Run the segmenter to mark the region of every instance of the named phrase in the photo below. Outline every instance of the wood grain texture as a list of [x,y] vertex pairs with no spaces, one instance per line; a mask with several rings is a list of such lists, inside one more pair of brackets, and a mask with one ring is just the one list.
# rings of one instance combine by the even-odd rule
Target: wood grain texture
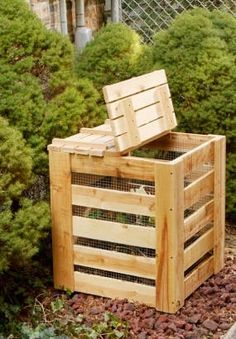
[[103,158],[87,157],[76,155],[72,155],[71,162],[72,168],[72,172],[87,173],[99,175],[119,177],[154,181],[154,166],[155,160],[149,159],[145,159],[128,156],[123,156],[118,159],[115,157],[104,156]]
[[156,221],[158,254],[157,259],[157,300],[156,307],[162,311],[172,313],[176,312],[184,303],[184,217],[184,198],[183,191],[184,187],[183,166],[183,162],[179,160],[169,164],[159,164],[155,166],[156,174]]
[[176,119],[168,85],[166,82],[165,70],[161,70],[147,74],[112,85],[104,87],[104,95],[107,106],[108,113],[111,120],[111,125],[115,140],[117,150],[123,153],[135,149],[138,145],[142,145],[168,132],[177,125]]
[[213,221],[214,199],[205,204],[184,220],[184,239],[185,241],[192,237],[192,236],[198,232],[205,226],[210,223],[213,223]]
[[155,258],[148,258],[148,257],[132,255],[118,252],[83,246],[78,245],[74,245],[74,265],[80,265],[90,267],[102,270],[120,273],[150,279],[155,279],[156,275],[156,271]]
[[191,184],[184,189],[184,206],[186,210],[188,208],[197,202],[203,197],[209,194],[212,194],[214,190],[214,170],[210,170],[199,178],[191,183]]
[[205,281],[214,273],[214,261],[213,256],[208,259],[202,263],[192,272],[188,275],[186,277],[184,281],[184,290],[185,298],[186,298],[190,295]]
[[72,185],[72,204],[75,205],[83,206],[120,212],[143,215],[148,216],[154,216],[155,212],[155,198],[152,196],[144,194],[139,194],[131,192],[126,192],[106,189],[96,188],[79,185]]
[[213,241],[214,239],[213,234],[214,236],[213,228],[211,228],[199,238],[184,250],[184,269],[185,271],[200,259],[208,252],[213,249]]
[[97,295],[105,297],[116,298],[126,298],[131,301],[137,301],[141,303],[144,303],[150,306],[155,306],[155,290],[156,290],[154,286],[149,286],[131,282],[100,276],[83,273],[79,272],[74,272],[75,280],[75,289],[80,292],[85,293]]
[[69,289],[74,292],[74,279],[73,256],[72,225],[72,213],[71,190],[71,177],[70,158],[70,154],[66,153],[49,151],[50,178],[51,202],[52,230],[53,265],[54,285],[57,288]]
[[73,235],[81,237],[89,238],[99,240],[112,242],[126,245],[135,246],[154,249],[156,248],[155,227],[143,227],[137,226],[108,221],[92,219],[81,217],[73,216]]
[[226,143],[226,138],[223,136],[216,136],[214,144],[214,169],[215,173],[214,178],[214,274],[218,273],[224,266],[224,254],[225,232],[225,181]]
[[110,85],[103,87],[103,91],[105,102],[108,103],[124,98],[149,89],[155,87],[165,84],[167,82],[166,75],[164,70],[159,70],[151,73],[146,74],[127,80],[119,82],[120,83]]
[[193,149],[182,156],[183,157],[184,167],[184,171],[185,175],[186,175],[191,172],[192,172],[206,163],[213,162],[214,158],[214,148],[213,141],[209,140]]

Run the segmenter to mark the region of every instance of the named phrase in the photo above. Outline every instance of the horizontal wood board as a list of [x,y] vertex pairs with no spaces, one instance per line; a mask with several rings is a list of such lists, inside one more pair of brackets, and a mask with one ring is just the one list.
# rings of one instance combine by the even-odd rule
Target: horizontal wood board
[[136,283],[125,281],[115,279],[101,276],[93,275],[88,274],[79,272],[74,272],[75,283],[75,287],[76,291],[97,295],[105,297],[116,298],[126,298],[131,301],[137,301],[155,307],[155,296],[156,288],[153,286],[144,285]]

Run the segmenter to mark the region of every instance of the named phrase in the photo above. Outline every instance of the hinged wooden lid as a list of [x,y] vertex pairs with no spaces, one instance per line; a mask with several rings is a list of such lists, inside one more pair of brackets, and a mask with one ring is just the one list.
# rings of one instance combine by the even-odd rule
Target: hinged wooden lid
[[167,133],[177,126],[176,117],[174,111],[169,89],[165,72],[164,70],[160,70],[114,84],[103,87],[104,96],[108,112],[117,150],[122,153],[135,148],[161,136]]

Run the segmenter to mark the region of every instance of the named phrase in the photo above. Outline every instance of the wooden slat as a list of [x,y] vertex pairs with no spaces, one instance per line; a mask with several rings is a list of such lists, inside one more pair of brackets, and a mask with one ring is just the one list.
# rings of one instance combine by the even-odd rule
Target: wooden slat
[[[143,108],[156,105],[160,107],[159,103],[160,99],[158,96],[157,88],[155,87],[150,89],[143,92],[138,93],[129,97],[132,103],[133,109],[136,111],[142,110]],[[114,102],[113,103],[107,104],[107,108],[109,115],[113,119],[118,118],[121,114],[119,107],[120,100]]]
[[155,140],[150,143],[149,143],[148,147],[151,148],[159,149],[164,150],[168,150],[182,152],[188,152],[193,149],[206,142],[213,138],[211,136],[207,135],[202,135],[186,133],[176,132],[170,132],[162,137]]
[[83,133],[92,133],[94,135],[100,135],[113,136],[113,132],[112,131],[107,129],[107,130],[89,128],[81,128],[80,132]]
[[85,293],[97,295],[105,297],[116,298],[126,298],[131,301],[137,301],[151,306],[155,306],[155,287],[129,282],[101,276],[94,276],[86,273],[74,272],[75,280],[75,289],[80,292]]
[[224,254],[225,232],[225,181],[226,143],[226,139],[222,136],[217,136],[214,145],[214,168],[215,172],[214,179],[214,274],[218,273],[224,266]]
[[184,172],[186,176],[189,172],[191,172],[200,167],[205,163],[213,162],[214,151],[213,150],[213,144],[212,140],[211,140],[204,143],[190,151],[184,155],[183,154],[184,168]]
[[165,85],[158,88],[158,92],[160,99],[160,103],[162,110],[162,115],[164,116],[166,124],[166,129],[169,130],[170,130],[176,127],[177,125],[176,117],[174,111],[174,109],[170,95],[168,84]]
[[83,217],[73,216],[73,235],[76,236],[111,242],[118,243],[126,245],[142,247],[147,248],[156,249],[155,227],[143,227],[131,225],[108,221],[99,220],[91,219]]
[[105,143],[105,142],[114,140],[110,137],[109,136],[110,140],[106,139],[102,139],[101,136],[97,135],[93,136],[92,135],[94,142],[96,139],[96,143],[93,143],[91,138],[91,142],[87,141],[90,136],[82,139],[81,141],[73,141],[64,139],[60,139],[54,138],[53,140],[53,144],[64,148],[67,147],[75,150],[78,148],[83,147],[87,147],[105,150],[107,147]]
[[90,133],[78,133],[76,134],[71,136],[64,139],[62,140],[75,141],[79,141],[92,134]]
[[[128,139],[129,145],[130,146],[126,148],[134,147],[137,147],[140,143],[139,129],[138,128],[136,121],[135,113],[133,109],[131,100],[128,98],[121,101],[119,107],[121,112],[122,111],[124,115],[124,121]],[[115,140],[117,144],[117,149],[120,150],[120,146],[117,142],[118,139],[115,139]],[[116,124],[116,119],[115,122]]]
[[205,226],[209,223],[213,222],[213,216],[214,200],[211,200],[201,207],[199,209],[184,220],[184,237],[185,241],[192,237],[192,236],[198,232]]
[[[156,104],[155,105],[149,106],[143,109],[136,112],[135,111],[135,116],[136,122],[138,127],[145,125],[157,119],[162,117],[161,112],[160,105]],[[114,132],[114,136],[118,136],[122,134],[127,133],[127,127],[126,125],[124,116],[121,116],[121,117],[115,120],[111,120],[111,125]]]
[[[160,118],[140,127],[139,130],[140,146],[145,143],[147,143],[149,139],[150,140],[157,137],[157,135],[161,135],[163,133],[169,133],[169,132],[166,128],[166,122],[164,118]],[[129,138],[127,134],[123,134],[123,135],[117,137],[116,140],[117,144],[119,144],[119,150],[122,152],[127,150],[131,150],[132,148],[130,145]]]
[[184,221],[184,202],[183,191],[184,187],[183,164],[182,160],[177,160],[170,164],[160,164],[156,165],[156,219],[157,241],[158,256],[157,257],[157,308],[161,311],[172,313],[176,312],[184,303],[184,260],[183,256],[184,244],[184,231],[183,227]]
[[205,281],[214,273],[213,260],[213,256],[212,256],[201,264],[192,272],[185,278],[184,282],[185,298],[186,298],[190,295]]
[[70,158],[70,154],[66,153],[49,151],[50,179],[51,201],[52,231],[53,266],[54,284],[56,288],[60,288],[74,290],[73,246],[72,239],[72,222],[71,199],[71,179]]
[[103,92],[106,103],[110,103],[111,102],[137,93],[166,83],[167,81],[164,69],[153,72],[123,81],[116,84],[110,85],[103,87]]
[[184,189],[184,205],[185,209],[189,208],[191,206],[195,203],[198,202],[201,197],[203,197],[208,194],[213,193],[214,187],[214,170],[211,170],[196,180]]
[[113,176],[117,177],[137,179],[154,181],[154,166],[155,160],[138,158],[127,156],[119,157],[119,162],[116,157],[105,157],[101,159],[99,158],[85,157],[77,155],[71,155],[71,160],[72,172],[89,173],[99,175]]
[[98,269],[103,270],[141,277],[155,280],[156,276],[156,272],[155,271],[156,267],[154,258],[147,258],[149,257],[131,255],[123,253],[95,248],[77,245],[74,245],[74,265],[80,265]]
[[96,188],[77,185],[72,185],[72,204],[94,208],[102,209],[120,212],[137,214],[149,216],[154,216],[155,200],[153,196],[142,194],[105,189]]
[[213,229],[210,229],[199,238],[193,243],[184,250],[184,269],[185,271],[200,259],[208,252],[213,249]]

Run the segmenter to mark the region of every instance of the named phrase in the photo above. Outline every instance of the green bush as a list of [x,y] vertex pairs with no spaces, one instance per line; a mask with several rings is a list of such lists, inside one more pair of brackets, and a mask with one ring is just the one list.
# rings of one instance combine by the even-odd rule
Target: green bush
[[0,274],[4,272],[12,266],[22,266],[38,252],[40,240],[48,235],[49,217],[48,204],[45,202],[33,202],[25,198],[23,193],[30,184],[32,176],[31,170],[32,164],[31,153],[30,149],[26,146],[20,132],[8,126],[8,124],[4,119],[0,117],[0,167],[1,171],[0,184],[0,245],[1,249],[0,264]]
[[6,117],[10,123],[19,129],[32,149],[33,168],[38,173],[45,173],[47,166],[46,146],[53,137],[64,137],[76,132],[89,121],[90,126],[100,124],[104,119],[104,112],[97,104],[98,94],[90,82],[76,79],[74,72],[74,48],[68,39],[55,32],[48,31],[32,11],[24,0],[1,0],[0,5],[0,88],[1,92],[0,103],[0,115]]
[[[49,268],[50,248],[50,235],[49,230],[50,224],[48,198],[48,160],[46,147],[53,137],[65,137],[78,132],[80,127],[96,125],[104,121],[104,111],[98,105],[99,94],[89,80],[77,78],[74,71],[74,47],[68,39],[55,32],[48,31],[32,11],[25,0],[0,0],[0,7],[0,246],[1,250],[0,261],[0,333],[4,328],[6,323],[10,324],[12,319],[28,297],[28,278],[32,275],[31,287],[42,280],[40,262],[44,260],[44,267]],[[11,274],[10,287],[6,282]]]
[[210,12],[204,9],[194,9],[183,13],[176,18],[167,30],[156,34],[154,41],[152,57],[149,66],[157,69],[162,68],[166,70],[180,129],[188,132],[210,134],[222,134],[227,136],[227,206],[228,217],[236,219],[236,202],[235,193],[236,187],[235,164],[236,136],[236,24],[236,19],[229,14],[217,11]]
[[100,92],[103,86],[124,80],[138,74],[140,72],[139,63],[139,59],[143,49],[140,39],[137,33],[127,26],[121,23],[114,24],[109,24],[101,29],[94,38],[77,57],[76,70],[79,77],[85,77],[91,80]]

